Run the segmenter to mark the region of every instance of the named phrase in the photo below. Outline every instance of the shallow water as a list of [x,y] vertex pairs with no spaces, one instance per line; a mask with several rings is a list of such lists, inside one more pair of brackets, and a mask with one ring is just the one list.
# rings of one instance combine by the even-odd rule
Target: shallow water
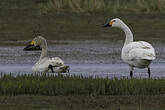
[[[65,63],[72,64],[119,64],[123,63],[120,56],[122,47],[123,45],[123,41],[121,40],[114,41],[98,40],[89,40],[81,41],[57,40],[49,41],[48,39],[48,56],[53,57],[57,57],[57,56],[64,60]],[[40,51],[23,51],[24,46],[1,46],[0,49],[0,64],[34,64],[38,60],[40,55]],[[151,41],[151,43],[155,49],[156,53],[156,60],[153,61],[153,63],[165,63],[165,44],[163,43],[152,43]],[[28,41],[23,41],[25,42],[24,44],[26,45]]]
[[[85,76],[102,77],[110,77],[108,78],[117,77],[128,77],[129,75],[129,69],[127,65],[125,64],[67,64],[69,65],[71,69],[70,68],[70,73],[61,73],[64,75],[80,75]],[[32,65],[26,64],[27,65],[17,64],[8,64],[6,65],[0,65],[0,72],[4,73],[9,74],[9,73],[14,75],[21,74],[32,74],[32,69],[31,71]],[[152,78],[156,78],[165,77],[164,71],[165,63],[163,64],[154,64],[151,66]],[[135,69],[134,72],[134,77],[148,78],[146,77],[148,77],[147,70],[148,69]],[[51,74],[53,73],[48,73]]]
[[[125,77],[129,76],[129,67],[121,61],[120,54],[122,46],[122,41],[111,41],[111,42],[103,40],[99,41],[92,40],[80,41],[59,41],[53,40],[55,41],[48,41],[49,45],[48,50],[49,56],[54,57],[52,56],[57,56],[63,59],[65,63],[69,65],[71,69],[70,74],[73,75],[73,74],[78,75],[89,76],[110,77]],[[1,46],[0,49],[0,72],[7,73],[5,74],[11,73],[16,75],[17,74],[30,74],[32,73],[31,69],[32,67],[39,58],[40,54],[40,51],[23,51],[24,46]],[[152,44],[155,48],[157,55],[157,59],[152,62],[151,67],[152,77],[165,77],[164,69],[165,65],[165,48],[164,44],[159,43]],[[147,70],[148,69],[135,69],[134,72],[134,76],[137,77],[148,77]],[[27,42],[29,41],[24,41]]]

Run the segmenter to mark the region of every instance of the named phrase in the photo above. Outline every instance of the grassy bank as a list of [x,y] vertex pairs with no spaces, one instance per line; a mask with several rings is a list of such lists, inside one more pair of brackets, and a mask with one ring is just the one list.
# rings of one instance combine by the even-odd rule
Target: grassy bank
[[[164,6],[162,0],[136,0],[132,1],[126,0],[113,0],[115,1],[109,0],[90,0],[89,4],[86,0],[31,0],[27,1],[17,0],[2,0],[0,3],[0,40],[5,41],[10,41],[31,40],[38,32],[47,38],[45,39],[54,40],[65,40],[63,39],[72,40],[111,40],[109,41],[118,40],[123,40],[124,33],[117,29],[102,28],[103,24],[109,19],[118,17],[122,19],[132,30],[136,40],[147,40],[152,42],[159,41],[165,41],[164,35],[165,33],[164,29],[165,21],[165,17],[163,13],[164,8],[160,8],[162,11],[160,12],[155,8],[156,12],[151,11],[151,14],[146,11],[142,12],[142,11],[136,13],[131,11],[131,12],[121,9],[123,10],[117,9],[121,7],[129,5],[132,6],[132,10],[138,10],[142,9],[135,6],[137,1],[143,5],[147,4],[145,5],[154,4],[155,1],[156,6]],[[104,4],[105,7],[99,8],[87,9],[94,4]],[[112,9],[110,12],[108,8],[119,7],[116,9]],[[20,45],[19,43],[15,41],[15,45]],[[0,45],[6,45],[3,41]],[[161,5],[157,4],[161,1]],[[21,45],[26,45],[23,42]],[[142,3],[144,2],[150,2],[148,3]],[[56,6],[57,3],[60,6]],[[79,6],[81,8],[75,8]],[[94,7],[98,7],[97,5]],[[86,8],[86,6],[90,6]]]
[[0,82],[0,109],[5,110],[11,109],[14,110],[20,110],[24,109],[29,110],[37,110],[41,109],[50,110],[85,110],[128,110],[164,110],[165,106],[165,89],[164,85],[165,83],[165,79],[129,79],[125,78],[121,79],[93,78],[89,77],[73,76],[72,77],[68,76],[43,75],[39,74],[29,75],[21,75],[14,77],[11,75],[1,75]]
[[114,78],[116,79],[112,79],[104,78],[106,79],[100,78],[93,78],[89,77],[73,76],[74,77],[66,76],[61,76],[37,74],[33,74],[29,75],[19,75],[15,77],[14,77],[10,75],[2,75],[0,81],[0,95],[18,95],[23,94],[44,95],[52,96],[67,95],[161,95],[165,94],[165,79],[129,79],[125,78],[121,79]]
[[165,1],[163,0],[30,0],[26,1],[18,0],[1,0],[0,7],[0,9],[17,9],[17,10],[21,9],[25,10],[24,9],[32,8],[30,9],[39,9],[41,12],[46,13],[50,11],[54,11],[54,12],[66,10],[64,11],[86,12],[96,12],[103,11],[103,12],[107,11],[113,13],[128,13],[132,12],[141,13],[152,13],[159,12],[164,13],[165,11]]
[[42,0],[44,1],[40,2],[39,6],[45,14],[46,13],[50,11],[56,11],[67,10],[81,12],[95,12],[104,11],[108,11],[111,13],[128,13],[132,12],[141,13],[150,13],[159,12],[164,13],[165,11],[165,1],[163,0],[47,0],[49,1]]
[[[135,40],[145,40],[151,42],[161,41],[165,41],[165,37],[164,36],[165,32],[164,30],[165,20],[165,16],[156,14],[151,15],[137,14],[84,14],[80,14],[63,12],[55,14],[40,15],[39,13],[32,10],[30,11],[26,11],[20,10],[22,11],[7,11],[3,13],[0,13],[1,18],[0,19],[0,40],[4,41],[8,41],[8,40],[12,41],[29,40],[33,39],[35,35],[35,33],[40,33],[49,40],[104,40],[114,41],[119,40],[124,40],[124,33],[119,30],[120,29],[108,28],[103,28],[104,23],[106,23],[108,19],[110,19],[118,17],[122,19],[130,28],[135,36]],[[16,41],[15,44],[20,45]],[[21,45],[25,45],[27,44],[23,44]]]
[[[14,15],[17,16],[21,14],[28,14],[25,12],[28,12],[33,16],[37,14],[43,15],[51,13],[56,14],[63,12],[67,12],[70,13],[75,12],[85,14],[89,14],[93,13],[93,14],[98,12],[102,13],[117,14],[128,14],[126,13],[132,14],[136,13],[140,14],[157,14],[161,13],[161,14],[165,13],[165,1],[163,0],[30,0],[26,1],[18,0],[1,0],[0,5],[0,9],[1,13],[0,14],[8,14],[9,11],[11,13],[16,12],[18,13]],[[1,16],[2,18],[5,16]]]

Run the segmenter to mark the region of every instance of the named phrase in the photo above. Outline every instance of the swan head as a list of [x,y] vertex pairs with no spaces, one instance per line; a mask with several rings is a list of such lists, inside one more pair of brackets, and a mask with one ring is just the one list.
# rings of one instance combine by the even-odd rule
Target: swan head
[[111,19],[113,20],[107,21],[109,22],[105,24],[104,27],[116,27],[121,28],[124,23],[123,21],[118,18],[114,18],[116,19]]
[[46,39],[41,36],[38,36],[34,38],[29,45],[28,45],[23,49],[26,51],[37,50],[41,50],[41,46],[40,46],[43,40],[44,40]]
[[31,45],[37,46],[41,46],[43,41],[45,41],[45,37],[44,39],[42,36],[38,36],[36,37],[31,41]]

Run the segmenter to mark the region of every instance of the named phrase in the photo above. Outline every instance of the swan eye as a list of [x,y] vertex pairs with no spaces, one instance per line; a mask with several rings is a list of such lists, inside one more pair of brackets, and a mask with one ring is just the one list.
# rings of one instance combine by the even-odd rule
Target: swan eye
[[115,20],[111,20],[109,23],[109,25],[111,25],[115,22],[117,21]]

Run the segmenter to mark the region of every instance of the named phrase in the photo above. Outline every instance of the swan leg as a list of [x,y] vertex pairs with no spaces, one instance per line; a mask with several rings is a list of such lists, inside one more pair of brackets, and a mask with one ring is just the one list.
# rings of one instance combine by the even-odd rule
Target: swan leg
[[133,67],[131,67],[130,72],[130,76],[132,79],[133,75]]
[[51,69],[52,73],[54,73],[53,67],[54,66],[50,65],[49,64],[48,69]]
[[133,75],[133,70],[131,70],[130,72],[130,76],[132,79]]
[[148,73],[149,79],[151,74],[150,68],[149,66],[148,69]]

